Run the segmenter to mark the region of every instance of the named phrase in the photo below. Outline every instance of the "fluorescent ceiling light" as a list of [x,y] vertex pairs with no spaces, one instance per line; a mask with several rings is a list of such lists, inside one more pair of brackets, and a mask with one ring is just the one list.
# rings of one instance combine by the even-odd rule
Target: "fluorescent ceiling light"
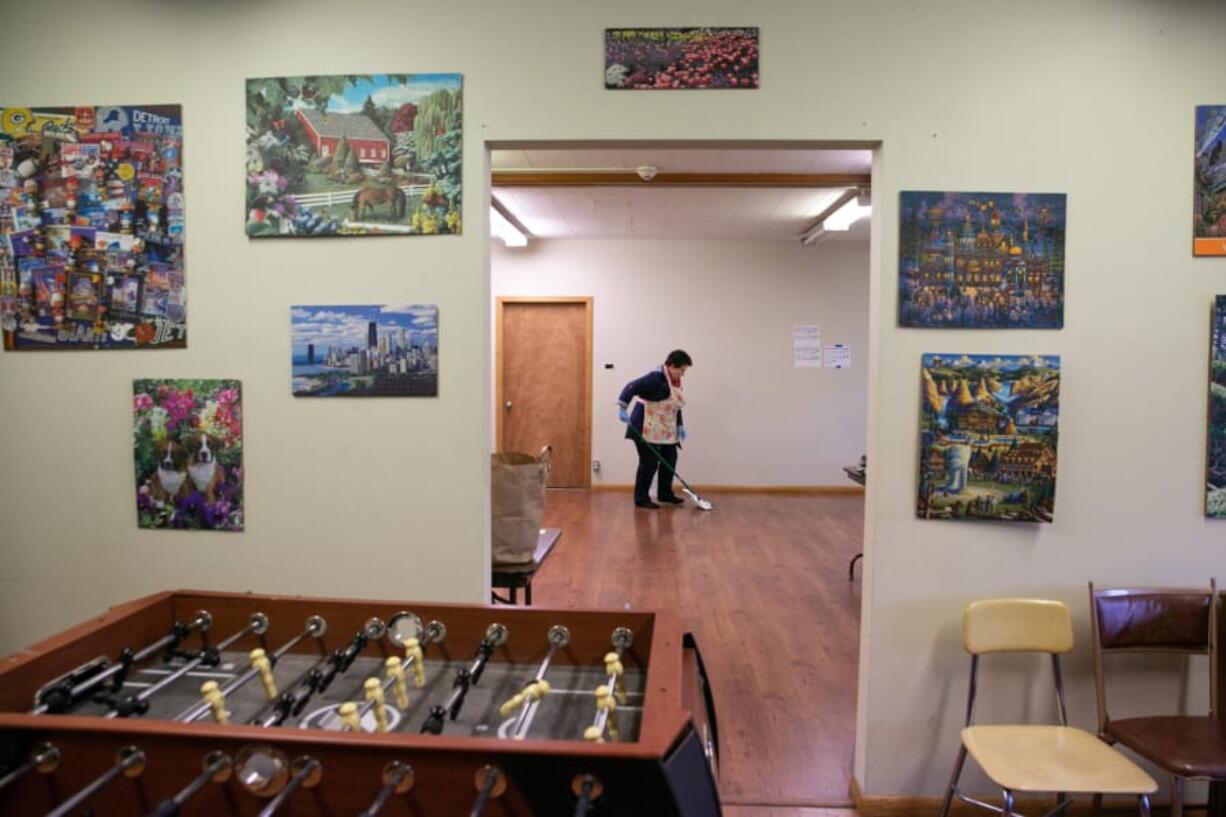
[[506,247],[526,247],[528,243],[528,238],[494,207],[491,207],[490,212],[492,234],[503,241]]
[[827,231],[836,231],[841,232],[849,230],[851,225],[861,218],[871,213],[871,206],[867,200],[867,196],[861,195],[850,198],[838,209],[825,218],[822,225]]

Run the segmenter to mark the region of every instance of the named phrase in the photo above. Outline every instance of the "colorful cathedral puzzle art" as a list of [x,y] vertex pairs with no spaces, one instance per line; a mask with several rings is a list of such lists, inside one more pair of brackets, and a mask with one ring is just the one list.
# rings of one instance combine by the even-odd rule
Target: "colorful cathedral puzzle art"
[[87,107],[0,108],[0,323],[6,350],[59,349],[178,348],[186,347],[186,289],[184,269],[184,212],[181,111],[178,105],[95,106]]
[[462,227],[462,78],[459,73],[308,76],[249,79],[247,83],[246,233],[252,237],[303,237],[337,235],[419,235],[460,234]]
[[1060,371],[1060,358],[1052,355],[1011,356],[925,354],[922,360],[922,377],[918,517],[926,519],[981,519],[1026,522],[1052,522],[1056,481]]
[[1063,194],[979,193],[905,191],[901,193],[899,287],[899,322],[902,327],[1059,329],[1063,327],[1067,196]]
[[133,381],[133,436],[138,525],[142,528],[242,531],[244,527],[243,482],[243,443],[240,381],[224,379],[141,379]]

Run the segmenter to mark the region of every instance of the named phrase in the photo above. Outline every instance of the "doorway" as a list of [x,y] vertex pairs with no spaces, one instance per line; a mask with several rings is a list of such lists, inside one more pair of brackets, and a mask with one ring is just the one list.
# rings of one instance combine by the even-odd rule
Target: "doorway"
[[[870,226],[866,218],[841,234],[826,218],[870,189],[873,145],[770,143],[516,143],[491,144],[492,227],[500,239],[490,250],[494,446],[507,445],[507,420],[525,399],[505,394],[503,349],[510,303],[572,294],[601,304],[594,329],[583,338],[589,407],[585,477],[591,491],[549,491],[543,525],[564,531],[554,552],[533,583],[538,602],[553,607],[673,610],[694,633],[707,659],[725,743],[721,756],[721,797],[730,814],[781,817],[791,808],[847,808],[855,726],[860,580],[848,581],[846,562],[861,548],[865,499],[843,472],[864,454],[869,383],[867,353],[872,321]],[[719,510],[708,515],[691,507],[637,511],[629,500],[636,456],[616,415],[616,397],[627,382],[660,364],[671,346],[684,347],[696,361],[686,380],[686,426],[690,433],[678,468]],[[827,346],[858,350],[841,368],[826,361]],[[746,615],[753,617],[755,637],[745,638]]]
[[499,297],[496,302],[496,402],[497,412],[496,451],[537,453],[547,445],[552,451],[548,487],[580,489],[590,488],[592,319],[592,297]]

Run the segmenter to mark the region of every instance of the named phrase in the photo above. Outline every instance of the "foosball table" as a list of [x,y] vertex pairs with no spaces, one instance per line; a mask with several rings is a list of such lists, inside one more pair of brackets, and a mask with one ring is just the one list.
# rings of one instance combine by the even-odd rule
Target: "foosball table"
[[490,817],[621,816],[718,817],[717,729],[705,672],[694,642],[666,613],[555,610],[174,591],[131,602],[0,661],[0,815],[97,815],[127,817],[184,815]]

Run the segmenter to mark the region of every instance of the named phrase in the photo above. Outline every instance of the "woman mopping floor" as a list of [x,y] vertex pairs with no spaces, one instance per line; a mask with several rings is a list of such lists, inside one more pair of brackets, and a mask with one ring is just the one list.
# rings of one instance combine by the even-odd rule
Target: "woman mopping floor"
[[[681,408],[685,405],[681,379],[693,362],[684,350],[673,350],[667,357],[663,365],[626,384],[618,398],[620,420],[627,424],[626,437],[635,443],[638,459],[633,502],[637,508],[658,509],[660,504],[679,505],[684,501],[673,492],[672,485],[679,450],[686,437]],[[687,495],[691,497],[701,510],[712,510],[711,503],[703,500],[678,476]],[[657,481],[656,501],[652,500],[649,492],[653,478]]]

